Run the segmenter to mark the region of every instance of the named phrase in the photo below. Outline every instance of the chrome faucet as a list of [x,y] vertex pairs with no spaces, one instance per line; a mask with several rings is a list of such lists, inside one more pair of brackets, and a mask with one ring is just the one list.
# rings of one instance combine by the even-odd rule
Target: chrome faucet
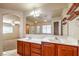
[[56,40],[59,40],[57,39],[59,38],[55,37]]
[[32,39],[32,37],[29,37],[29,39]]

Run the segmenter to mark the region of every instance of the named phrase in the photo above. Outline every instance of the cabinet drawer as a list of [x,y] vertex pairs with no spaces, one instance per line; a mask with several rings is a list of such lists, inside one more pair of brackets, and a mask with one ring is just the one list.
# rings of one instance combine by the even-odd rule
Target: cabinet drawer
[[39,54],[35,53],[31,53],[31,56],[42,56]]
[[62,45],[58,45],[58,56],[77,56],[77,47],[71,46]]
[[43,43],[42,44],[42,56],[55,56],[56,54],[56,48],[55,44],[47,43],[49,42],[45,42]]
[[41,54],[41,49],[33,48],[31,48],[31,52],[35,52],[36,53]]
[[41,47],[41,45],[40,44],[32,43],[31,42],[31,47],[40,49]]

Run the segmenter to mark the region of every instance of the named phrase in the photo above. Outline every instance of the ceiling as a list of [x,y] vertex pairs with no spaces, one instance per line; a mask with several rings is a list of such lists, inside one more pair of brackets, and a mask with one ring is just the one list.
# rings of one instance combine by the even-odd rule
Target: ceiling
[[24,11],[31,10],[35,7],[38,8],[44,8],[57,9],[61,9],[65,7],[66,5],[67,7],[67,3],[37,3],[39,4],[35,3],[0,3],[0,8],[12,9]]
[[[49,19],[61,16],[63,9],[68,7],[68,4],[66,3],[0,3],[0,8],[10,9],[15,10],[27,12],[28,15],[34,8],[41,9],[42,11],[41,10],[42,13],[40,17],[38,18],[40,19],[44,19],[51,20]],[[31,18],[27,18],[32,21],[33,19],[34,21],[34,18],[33,17],[29,17]],[[36,20],[37,19],[35,19],[35,20]]]

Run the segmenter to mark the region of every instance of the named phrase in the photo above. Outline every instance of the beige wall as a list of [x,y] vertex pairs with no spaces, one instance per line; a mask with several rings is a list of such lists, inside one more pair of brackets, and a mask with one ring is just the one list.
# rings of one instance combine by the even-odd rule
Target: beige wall
[[[1,36],[0,34],[0,43],[1,41],[2,38],[3,43],[2,42],[3,48],[3,50],[15,49],[16,47],[15,42],[16,44],[16,40],[14,39],[17,39],[20,35],[20,37],[24,37],[23,36],[25,33],[24,34],[25,30],[25,26],[24,28],[25,22],[24,24],[25,20],[24,22],[25,19],[23,13],[24,12],[19,11],[6,9],[1,9],[0,7],[0,18],[4,16],[3,15],[9,14],[10,15],[14,15],[18,16],[21,23],[20,25],[20,29],[18,25],[14,26],[14,33],[10,34],[4,34]],[[0,30],[2,29],[2,21],[0,25],[0,27],[1,25]],[[2,18],[1,20],[3,20]],[[1,32],[2,32],[3,31],[1,31]],[[2,37],[2,36],[3,36],[4,37]],[[12,40],[13,40],[13,41],[12,42]],[[11,42],[11,43],[10,44],[10,42]],[[1,45],[1,44],[0,44],[0,45]]]
[[23,36],[25,33],[25,23],[26,25],[25,20],[26,20],[22,11],[12,10],[8,9],[4,9],[0,8],[0,13],[2,16],[6,14],[13,15],[15,15],[19,17],[21,19],[19,19],[21,23],[20,24],[20,37],[24,37]]
[[14,49],[18,48],[15,46],[17,45],[16,41],[17,43],[16,39],[17,40],[19,36],[19,27],[20,26],[16,25],[14,27],[14,31],[13,29],[14,32],[10,34],[4,34],[3,37],[3,51],[5,51]]
[[4,40],[9,39],[7,40],[11,39],[14,39],[19,38],[19,26],[17,25],[16,24],[13,28],[13,33],[5,34],[3,34],[3,38]]
[[[2,41],[3,43],[2,38],[2,17],[0,17],[0,55],[2,55],[3,50],[3,46]],[[1,13],[0,16],[2,16]]]
[[73,20],[74,21],[69,22],[69,36],[72,37],[73,37],[79,40],[79,20],[76,19],[79,19],[79,15],[78,17]]
[[[9,39],[7,40],[11,39],[15,39],[20,37],[19,33],[20,31],[20,25],[19,24],[15,24],[14,26],[13,24],[13,33],[11,33],[3,34],[3,38],[4,40]],[[5,14],[7,15],[3,15],[3,19],[6,19],[8,22],[9,19],[13,21],[20,21],[20,18],[15,15],[11,15]]]
[[68,36],[69,34],[69,28],[67,27],[69,27],[68,23],[64,25],[63,26],[63,34],[64,36]]

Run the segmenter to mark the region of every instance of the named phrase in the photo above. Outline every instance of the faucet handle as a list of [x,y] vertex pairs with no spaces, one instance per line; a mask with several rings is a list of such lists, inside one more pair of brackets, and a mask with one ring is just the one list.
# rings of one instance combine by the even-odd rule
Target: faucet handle
[[57,39],[59,38],[55,37],[56,40],[59,40]]

